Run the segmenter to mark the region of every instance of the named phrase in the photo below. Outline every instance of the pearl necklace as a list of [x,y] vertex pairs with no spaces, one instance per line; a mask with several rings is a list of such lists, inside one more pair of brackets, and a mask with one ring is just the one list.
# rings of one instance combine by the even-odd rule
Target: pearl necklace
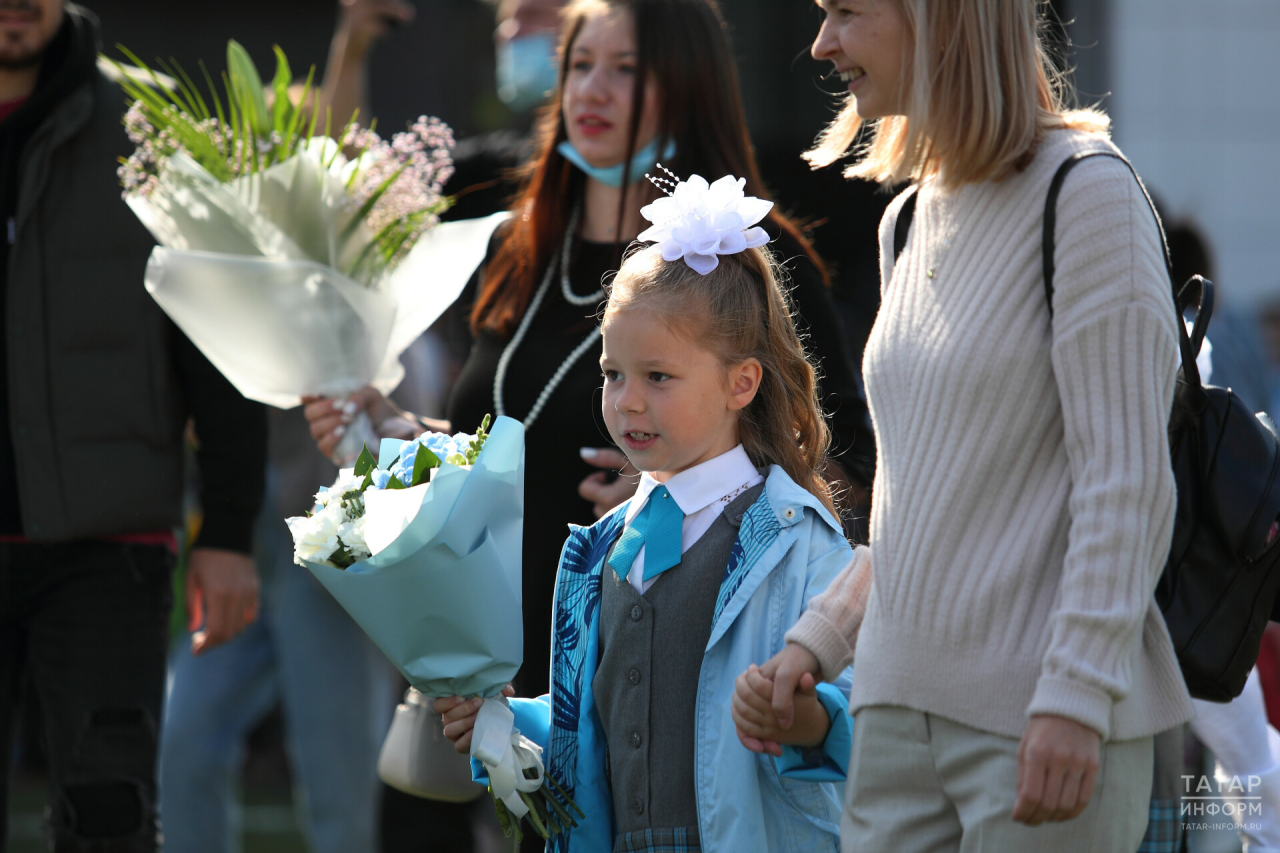
[[[542,282],[534,296],[512,339],[502,353],[495,372],[494,387],[494,405],[497,416],[506,415],[503,399],[503,387],[506,373],[513,355],[525,336],[533,318],[539,308],[555,277],[556,265],[553,257]],[[526,431],[531,427],[551,394],[574,364],[586,353],[600,336],[600,330],[598,326],[588,334],[585,340],[574,349],[556,370],[537,398],[529,413],[523,420],[523,426]],[[562,291],[568,301],[576,305],[597,304],[603,295],[603,289],[587,297],[574,296],[569,288],[568,272],[570,249],[578,218],[576,209],[566,234],[561,256],[562,274]]]
[[580,296],[572,292],[569,273],[572,236],[576,231],[580,216],[581,208],[577,207],[573,212],[564,241],[561,254],[561,290],[566,302],[576,306],[598,306],[604,295],[603,287],[586,296]]

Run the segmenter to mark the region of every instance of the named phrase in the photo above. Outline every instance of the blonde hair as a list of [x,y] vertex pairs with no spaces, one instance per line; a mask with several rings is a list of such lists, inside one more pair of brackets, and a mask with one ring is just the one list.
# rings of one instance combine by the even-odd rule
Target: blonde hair
[[[1047,0],[884,0],[897,4],[905,19],[910,49],[906,52],[903,85],[905,115],[889,116],[868,124],[872,138],[853,152],[861,158],[844,172],[845,176],[890,183],[936,177],[946,189],[988,180],[999,180],[1029,164],[1046,130],[1067,127],[1106,134],[1110,120],[1098,109],[1069,109],[1076,96],[1069,83],[1050,60],[1042,42],[1037,8]],[[826,166],[848,154],[865,128],[852,95],[804,158],[815,168]]]
[[830,487],[820,474],[826,462],[831,434],[817,399],[817,375],[795,330],[790,299],[778,282],[775,262],[767,249],[749,249],[734,255],[720,256],[718,268],[706,275],[700,275],[681,261],[665,262],[656,245],[630,254],[609,287],[603,322],[618,312],[637,305],[657,312],[671,325],[716,355],[726,367],[755,357],[763,368],[759,387],[753,401],[739,413],[738,438],[754,465],[761,468],[777,463],[794,481],[815,495],[833,515],[838,515]]

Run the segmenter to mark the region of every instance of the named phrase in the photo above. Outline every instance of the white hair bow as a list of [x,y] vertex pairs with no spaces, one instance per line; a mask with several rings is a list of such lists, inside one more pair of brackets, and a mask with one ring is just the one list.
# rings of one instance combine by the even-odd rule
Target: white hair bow
[[[697,174],[677,183],[669,194],[642,208],[641,215],[653,225],[636,237],[639,241],[656,242],[665,261],[683,260],[699,274],[706,275],[718,266],[718,255],[727,255],[768,244],[769,238],[763,228],[756,226],[771,210],[774,203],[744,194],[745,179],[725,176],[710,184]],[[659,180],[649,179],[661,187]]]

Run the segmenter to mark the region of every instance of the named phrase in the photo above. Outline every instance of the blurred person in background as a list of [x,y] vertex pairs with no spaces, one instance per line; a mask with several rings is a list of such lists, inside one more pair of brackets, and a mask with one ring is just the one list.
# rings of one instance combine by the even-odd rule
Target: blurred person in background
[[1208,357],[1215,385],[1231,388],[1252,411],[1276,411],[1271,398],[1276,370],[1267,348],[1261,310],[1232,301],[1230,286],[1218,281],[1213,262],[1213,254],[1208,239],[1195,221],[1185,216],[1165,220],[1166,232],[1173,269],[1172,279],[1179,288],[1194,275],[1201,275],[1217,284],[1217,303],[1214,307],[1209,328],[1212,341]]
[[[505,208],[518,186],[513,173],[533,152],[529,136],[535,110],[544,103],[556,83],[556,50],[563,0],[483,0],[495,7],[496,81],[499,97],[512,111],[513,127],[459,140],[454,152],[455,173],[447,189],[457,200],[443,218],[447,220],[481,217]],[[371,117],[368,77],[369,58],[377,40],[415,20],[415,8],[402,0],[341,0],[339,18],[320,92],[320,107],[332,111],[334,126],[341,127],[356,113],[365,124]],[[417,25],[430,27],[433,23],[427,19]]]
[[255,530],[254,554],[262,582],[262,605],[258,620],[237,638],[209,655],[193,656],[185,642],[176,644],[170,657],[171,677],[160,756],[161,814],[167,853],[227,853],[241,849],[241,809],[237,792],[248,737],[278,702],[282,710],[298,825],[315,853],[373,853],[377,848],[380,785],[375,768],[394,702],[393,671],[381,652],[307,569],[293,563],[293,542],[282,519],[310,511],[318,487],[333,482],[337,469],[315,449],[300,409],[270,409],[267,496]]
[[[389,850],[412,833],[394,821],[388,826],[380,819],[381,799],[413,800],[381,785],[375,769],[394,703],[394,671],[375,645],[309,572],[293,563],[293,544],[282,519],[309,511],[318,488],[335,480],[336,468],[314,448],[302,410],[269,409],[269,413],[269,457],[267,498],[256,528],[254,552],[263,581],[263,607],[258,622],[219,653],[197,659],[180,644],[171,655],[172,677],[161,756],[162,813],[167,853],[225,853],[241,847],[241,809],[236,790],[249,736],[278,703],[282,711],[298,821],[310,849],[322,853],[373,853],[382,829]],[[333,124],[342,127],[357,107],[346,104],[365,97],[367,59],[376,40],[414,17],[414,7],[397,0],[343,0],[319,101],[343,116]],[[396,398],[401,405],[433,414],[442,409],[443,387],[433,387],[438,362],[449,358],[439,341],[424,336],[405,353],[406,380]],[[416,829],[417,849],[471,850],[469,818],[454,819],[460,807],[428,803],[425,818]]]
[[[254,621],[259,585],[249,553],[253,521],[262,500],[266,426],[263,406],[246,401],[171,323],[145,292],[142,278],[154,240],[123,203],[116,177],[117,160],[132,150],[121,124],[125,95],[98,65],[98,23],[86,10],[59,0],[0,1],[0,213],[6,231],[0,246],[3,365],[0,376],[0,672],[6,689],[0,700],[4,800],[18,686],[25,675],[40,701],[49,759],[48,849],[63,851],[157,851],[156,756],[161,720],[176,527],[182,522],[184,426],[193,424],[204,522],[188,563],[186,594],[193,625],[190,654],[206,655]],[[0,850],[7,833],[0,817]]]

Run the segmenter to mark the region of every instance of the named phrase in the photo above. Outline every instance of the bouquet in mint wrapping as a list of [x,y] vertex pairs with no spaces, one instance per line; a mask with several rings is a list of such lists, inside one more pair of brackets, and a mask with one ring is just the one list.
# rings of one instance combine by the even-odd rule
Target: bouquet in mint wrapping
[[544,772],[540,748],[514,728],[514,717],[501,693],[522,664],[522,546],[524,470],[524,430],[518,421],[500,416],[489,432],[487,416],[475,435],[427,433],[411,441],[383,440],[376,460],[366,447],[353,468],[341,470],[335,484],[319,492],[311,514],[286,520],[295,540],[295,560],[309,569],[417,690],[428,696],[485,696],[477,721],[471,755],[485,766],[499,815],[509,835],[523,817],[544,838],[576,824],[571,813],[577,807]]

